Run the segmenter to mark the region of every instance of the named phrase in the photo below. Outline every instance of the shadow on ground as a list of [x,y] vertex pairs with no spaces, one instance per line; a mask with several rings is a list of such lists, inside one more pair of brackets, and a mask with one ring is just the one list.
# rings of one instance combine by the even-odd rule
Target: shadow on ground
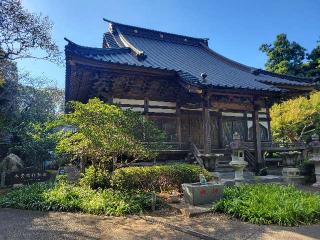
[[56,212],[44,212],[10,209],[0,209],[0,239],[16,240],[21,239],[27,240],[48,239],[63,239],[72,240],[77,239],[82,240],[111,239],[109,240],[118,239],[198,239],[181,232],[165,227],[160,224],[151,224],[141,219],[130,217],[108,217],[85,214]]
[[297,227],[284,227],[272,225],[256,225],[240,221],[229,217],[223,214],[211,213],[191,218],[187,218],[180,215],[164,217],[160,217],[152,216],[152,218],[161,221],[174,224],[180,227],[193,230],[207,235],[216,239],[222,240],[226,239],[230,240],[235,239],[252,239],[250,240],[259,239],[267,240],[284,239],[297,240],[320,239],[320,225],[305,225]]
[[[0,209],[0,239],[9,240],[26,239],[24,240],[51,239],[64,239],[71,240],[78,239],[82,240],[111,239],[199,239],[195,235],[181,231],[185,229],[191,230],[211,237],[207,239],[226,239],[230,240],[235,239],[261,239],[265,240],[274,239],[306,240],[311,239],[320,239],[320,225],[315,225],[295,227],[261,226],[242,222],[222,214],[206,214],[198,217],[188,218],[178,215],[157,216],[157,215],[148,216],[148,218],[158,221],[154,222],[147,221],[138,217],[115,217],[99,216],[75,213],[42,212],[12,209]],[[178,227],[178,229],[170,227],[165,224],[161,224],[158,222],[169,223]]]

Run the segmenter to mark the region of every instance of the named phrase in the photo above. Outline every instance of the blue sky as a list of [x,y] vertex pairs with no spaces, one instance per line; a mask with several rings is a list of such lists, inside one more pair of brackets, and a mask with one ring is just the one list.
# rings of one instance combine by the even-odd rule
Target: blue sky
[[[320,0],[219,0],[102,0],[55,0],[51,1],[37,0],[23,0],[23,5],[32,12],[41,12],[46,15],[54,22],[53,36],[62,51],[66,43],[62,38],[66,37],[78,44],[95,47],[101,47],[103,34],[107,29],[107,23],[101,19],[104,17],[117,22],[196,37],[206,37],[210,39],[209,44],[212,49],[225,56],[247,65],[263,68],[266,56],[258,50],[260,44],[272,42],[278,33],[287,33],[289,40],[298,42],[308,50],[312,49],[320,38]],[[57,82],[59,87],[64,88],[65,70],[63,66],[57,66],[48,62],[33,60],[23,60],[18,63],[19,68],[29,71],[35,76],[43,75]]]

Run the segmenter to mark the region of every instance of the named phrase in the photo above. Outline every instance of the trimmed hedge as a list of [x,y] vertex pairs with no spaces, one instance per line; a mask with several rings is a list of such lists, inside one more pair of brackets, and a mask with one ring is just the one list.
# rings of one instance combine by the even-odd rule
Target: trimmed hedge
[[174,164],[170,165],[160,165],[154,166],[134,167],[130,167],[122,168],[115,170],[111,177],[111,184],[112,188],[117,190],[124,191],[133,190],[156,191],[162,191],[181,190],[181,184],[186,183],[199,182],[199,174],[203,174],[207,180],[211,180],[214,177],[207,170],[201,167],[196,165],[186,164]]
[[213,205],[213,209],[219,212],[223,212],[246,221],[256,224],[276,224],[286,226],[293,226],[301,224],[308,224],[315,223],[320,221],[320,194],[309,193],[299,190],[293,186],[285,186],[274,184],[259,184],[249,185],[245,184],[237,187],[224,188],[224,198]]

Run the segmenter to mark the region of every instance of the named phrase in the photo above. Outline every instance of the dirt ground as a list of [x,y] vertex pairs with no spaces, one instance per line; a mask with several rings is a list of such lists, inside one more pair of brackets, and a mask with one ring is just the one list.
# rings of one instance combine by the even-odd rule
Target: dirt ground
[[192,218],[185,218],[181,215],[153,216],[111,217],[89,215],[87,214],[69,213],[43,212],[9,209],[0,209],[0,240],[11,240],[24,239],[28,240],[47,239],[66,239],[70,240],[79,239],[109,239],[193,239],[260,239],[264,240],[279,239],[288,239],[292,240],[305,239],[320,239],[320,225],[316,225],[296,227],[260,226],[241,222],[230,218],[224,215],[210,214]]

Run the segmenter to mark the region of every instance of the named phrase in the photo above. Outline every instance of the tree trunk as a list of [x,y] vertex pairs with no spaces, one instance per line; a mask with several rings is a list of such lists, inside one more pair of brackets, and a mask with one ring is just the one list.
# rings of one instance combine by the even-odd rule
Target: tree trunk
[[114,155],[112,157],[112,164],[113,168],[112,166],[114,172],[115,168],[116,170],[117,157],[118,156]]

